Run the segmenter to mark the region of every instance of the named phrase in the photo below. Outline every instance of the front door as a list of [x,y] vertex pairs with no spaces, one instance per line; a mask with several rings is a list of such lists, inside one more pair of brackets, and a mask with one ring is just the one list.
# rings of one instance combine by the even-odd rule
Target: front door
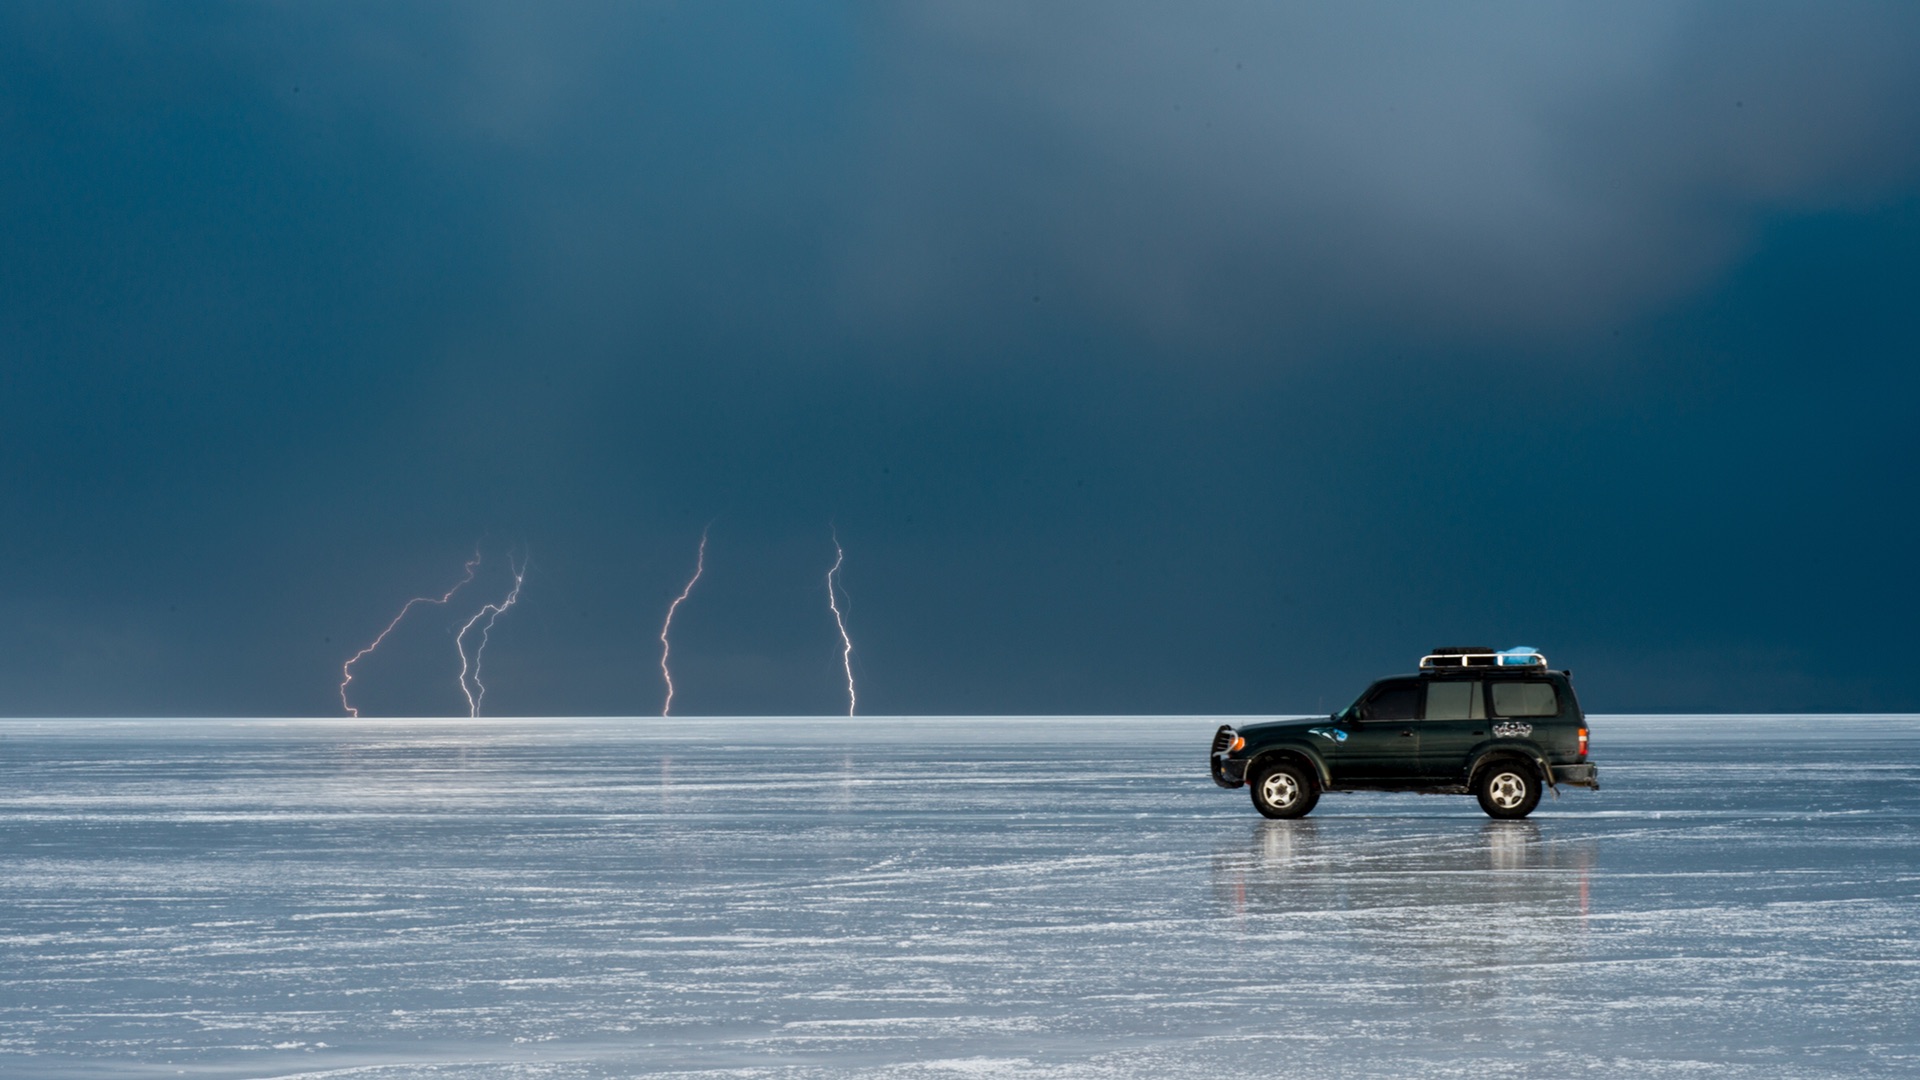
[[1418,766],[1421,689],[1417,680],[1387,680],[1372,687],[1354,711],[1355,720],[1343,726],[1348,738],[1340,744],[1337,754],[1336,780],[1350,780],[1363,785],[1406,780],[1417,776]]

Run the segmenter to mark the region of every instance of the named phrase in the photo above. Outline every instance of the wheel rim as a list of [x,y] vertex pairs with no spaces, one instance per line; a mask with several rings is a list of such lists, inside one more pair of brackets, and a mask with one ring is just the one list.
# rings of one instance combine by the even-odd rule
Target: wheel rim
[[1278,809],[1289,808],[1299,799],[1301,787],[1297,779],[1288,772],[1276,772],[1266,777],[1262,782],[1261,792],[1263,799],[1268,805]]
[[1525,801],[1527,794],[1527,784],[1524,778],[1514,772],[1502,772],[1492,778],[1487,787],[1489,801],[1496,807],[1502,810],[1512,810],[1517,808]]

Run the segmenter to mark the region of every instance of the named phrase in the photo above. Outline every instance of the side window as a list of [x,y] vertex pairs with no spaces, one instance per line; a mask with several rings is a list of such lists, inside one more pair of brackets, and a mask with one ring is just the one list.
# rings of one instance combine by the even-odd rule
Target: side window
[[1486,718],[1480,681],[1435,680],[1427,683],[1425,716],[1426,720],[1478,720]]
[[1558,716],[1560,707],[1554,687],[1550,682],[1503,682],[1492,682],[1492,704],[1495,715],[1505,717],[1539,717]]
[[1417,719],[1420,706],[1420,688],[1417,683],[1406,681],[1396,681],[1380,685],[1369,696],[1363,710],[1364,719],[1375,721],[1401,721]]

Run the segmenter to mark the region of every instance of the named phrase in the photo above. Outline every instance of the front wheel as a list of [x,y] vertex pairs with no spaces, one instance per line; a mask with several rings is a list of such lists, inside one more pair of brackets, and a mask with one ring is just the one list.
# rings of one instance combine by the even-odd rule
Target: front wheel
[[1306,770],[1295,764],[1282,762],[1262,769],[1249,785],[1252,801],[1256,809],[1265,817],[1277,819],[1297,818],[1306,815],[1316,805],[1319,794]]
[[1483,769],[1473,787],[1479,803],[1486,815],[1500,819],[1524,819],[1537,807],[1542,793],[1539,779],[1532,769],[1519,762],[1502,760]]

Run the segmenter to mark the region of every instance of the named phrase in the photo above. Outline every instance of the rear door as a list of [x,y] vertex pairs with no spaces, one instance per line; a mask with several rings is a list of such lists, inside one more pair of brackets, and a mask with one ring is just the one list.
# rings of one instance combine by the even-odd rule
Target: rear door
[[1437,783],[1464,782],[1467,755],[1474,745],[1485,740],[1488,729],[1484,684],[1478,679],[1434,679],[1427,682],[1423,718],[1419,726],[1421,772],[1424,778]]
[[1491,683],[1489,689],[1492,734],[1499,738],[1525,740],[1563,755],[1576,753],[1574,724],[1557,722],[1565,707],[1552,681],[1545,679],[1523,680],[1499,680]]

